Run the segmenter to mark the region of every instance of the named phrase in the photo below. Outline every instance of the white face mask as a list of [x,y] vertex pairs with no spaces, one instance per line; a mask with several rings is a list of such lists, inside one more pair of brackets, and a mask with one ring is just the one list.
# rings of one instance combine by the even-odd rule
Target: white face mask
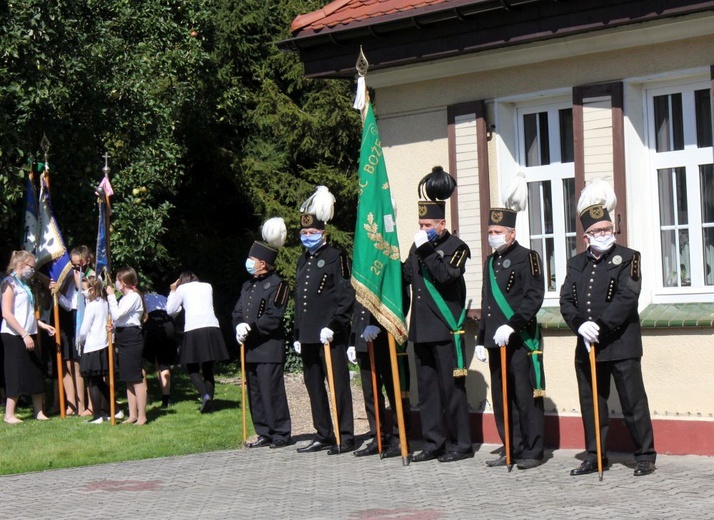
[[90,293],[91,292],[87,289],[82,291],[82,295],[86,298],[84,299],[89,299]]
[[501,251],[506,245],[506,234],[497,234],[493,235],[488,235],[488,240],[489,246],[497,251]]
[[609,250],[614,244],[616,239],[614,235],[603,235],[605,236],[590,237],[589,240],[590,247],[595,251],[599,253],[603,253]]

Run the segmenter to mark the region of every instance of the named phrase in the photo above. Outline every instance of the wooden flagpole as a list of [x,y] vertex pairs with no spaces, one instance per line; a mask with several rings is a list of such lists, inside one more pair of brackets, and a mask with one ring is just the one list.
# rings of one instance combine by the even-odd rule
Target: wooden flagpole
[[[115,385],[115,370],[113,324],[111,313],[109,313],[107,319],[108,345],[109,385],[109,389],[110,425],[116,425],[116,408]],[[107,264],[105,270],[105,285],[111,284],[110,236],[110,204],[109,195],[102,189],[98,194],[104,200],[99,203],[99,209],[101,212],[101,204],[104,203],[106,207],[106,213],[104,221],[106,245],[106,250]],[[105,152],[104,156],[105,164],[102,170],[105,178],[109,178],[110,169],[108,165],[109,154]]]
[[402,404],[402,395],[399,374],[399,369],[397,360],[396,341],[393,335],[389,332],[389,351],[392,370],[392,376],[394,389],[396,413],[396,419],[398,423],[398,428],[403,466],[408,466],[411,461],[409,456],[406,430],[404,418],[404,412]]
[[597,450],[599,481],[603,481],[603,466],[600,428],[599,405],[598,384],[597,379],[595,343],[592,343],[589,354],[591,376],[593,397],[593,404],[595,427]]
[[507,358],[506,354],[507,344],[500,347],[502,396],[503,404],[504,435],[505,437],[504,444],[506,459],[506,463],[509,473],[512,469],[510,440],[509,409],[507,378]]
[[331,347],[330,342],[326,342],[324,345],[324,353],[328,379],[331,401],[333,410],[334,424],[334,428],[338,452],[338,454],[342,447],[341,440],[340,427],[334,378],[332,358],[330,347]]
[[377,384],[376,363],[375,364],[374,346],[373,341],[368,341],[368,352],[370,364],[371,380],[373,395],[375,415],[375,421],[376,437],[378,452],[381,458],[383,452],[381,424],[379,402],[379,396],[378,392],[380,391]]
[[245,446],[247,439],[247,425],[246,402],[246,364],[245,343],[240,343],[241,359],[241,379],[242,401],[241,405],[242,409],[243,442]]

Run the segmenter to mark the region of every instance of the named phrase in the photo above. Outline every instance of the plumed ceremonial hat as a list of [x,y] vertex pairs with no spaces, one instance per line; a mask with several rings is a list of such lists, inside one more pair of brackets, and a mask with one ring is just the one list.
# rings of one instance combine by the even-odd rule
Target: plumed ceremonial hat
[[311,228],[324,230],[326,223],[332,219],[334,212],[335,197],[326,186],[318,186],[314,194],[309,197],[300,207],[301,216],[300,219],[301,229],[306,229]]
[[506,190],[503,203],[503,207],[497,207],[489,209],[489,217],[488,226],[495,225],[511,228],[516,228],[517,213],[525,210],[527,205],[528,189],[524,172],[519,172]]
[[420,200],[418,203],[418,213],[420,219],[424,219],[441,220],[445,219],[445,200],[451,196],[457,185],[454,178],[440,166],[434,166],[432,171],[421,179],[418,186],[418,194],[420,198],[430,200]]
[[262,227],[262,235],[265,242],[255,241],[251,247],[249,252],[249,256],[264,261],[269,265],[274,265],[280,247],[284,245],[287,234],[286,226],[284,220],[279,217],[275,217],[266,221]]
[[596,223],[602,221],[612,222],[610,214],[615,208],[617,201],[614,190],[610,184],[599,178],[594,178],[583,189],[577,205],[577,208],[584,231],[586,231]]

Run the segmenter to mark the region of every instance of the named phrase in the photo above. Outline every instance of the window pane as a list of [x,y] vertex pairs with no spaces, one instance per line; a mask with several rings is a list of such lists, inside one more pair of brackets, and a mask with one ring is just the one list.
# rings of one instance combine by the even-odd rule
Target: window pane
[[537,114],[528,114],[524,116],[524,132],[525,150],[526,166],[536,166],[540,165],[537,124]]
[[577,253],[577,237],[573,236],[574,237],[566,237],[566,251],[567,259],[574,257]]
[[663,285],[666,287],[674,287],[678,286],[678,269],[677,252],[675,238],[675,233],[673,230],[661,231],[663,279]]
[[671,125],[672,129],[673,145],[674,150],[684,150],[684,134],[682,108],[682,93],[671,94],[671,100],[672,118]]
[[549,137],[548,114],[547,112],[542,112],[538,114],[539,118],[539,126],[538,131],[540,143],[541,159],[540,165],[546,165],[550,164],[550,152]]
[[528,205],[530,228],[531,235],[541,235],[544,233],[541,216],[541,201],[540,190],[541,182],[533,182],[528,184],[528,188],[529,194],[528,199]]
[[576,233],[576,213],[575,190],[575,178],[563,179],[564,200],[565,216],[565,229],[566,233]]
[[574,162],[573,128],[573,120],[572,109],[561,109],[559,112],[560,134],[561,163],[565,163]]
[[677,168],[658,170],[660,222],[661,226],[683,225],[688,223],[685,170],[682,166]]
[[706,147],[710,147],[713,145],[712,132],[712,115],[711,96],[709,90],[704,89],[695,91],[695,109],[697,140],[697,145],[699,148]]
[[669,113],[669,96],[665,95],[660,96],[655,96],[653,100],[656,149],[657,152],[665,152],[670,150]]
[[686,229],[679,231],[678,237],[679,239],[679,252],[680,282],[681,286],[691,286],[691,265],[689,241],[689,231]]
[[704,273],[706,285],[714,285],[714,228],[703,228],[704,262],[704,267],[705,271]]
[[554,240],[552,237],[546,239],[545,243],[546,245],[546,257],[543,259],[546,271],[546,284],[547,291],[556,291],[556,271],[554,249]]
[[707,165],[700,165],[699,169],[700,171],[701,203],[702,224],[714,224],[714,164],[709,164]]

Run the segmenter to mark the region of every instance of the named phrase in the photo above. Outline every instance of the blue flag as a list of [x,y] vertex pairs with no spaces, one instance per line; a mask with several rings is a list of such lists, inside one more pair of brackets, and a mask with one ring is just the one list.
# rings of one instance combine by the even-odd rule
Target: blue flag
[[26,181],[24,208],[23,217],[24,221],[23,230],[22,245],[23,249],[32,253],[36,254],[38,242],[38,205],[37,194],[33,182],[33,174],[29,172]]
[[38,271],[57,283],[57,291],[61,288],[67,276],[73,268],[51,205],[49,189],[44,172],[40,178],[39,227],[41,235],[38,244],[36,263],[36,267]]
[[111,209],[110,202],[110,198],[113,194],[113,190],[109,181],[108,177],[105,176],[96,190],[99,216],[98,224],[97,243],[95,258],[96,271],[99,276],[104,276],[104,271],[110,272],[111,268],[110,261],[109,236],[109,220]]

